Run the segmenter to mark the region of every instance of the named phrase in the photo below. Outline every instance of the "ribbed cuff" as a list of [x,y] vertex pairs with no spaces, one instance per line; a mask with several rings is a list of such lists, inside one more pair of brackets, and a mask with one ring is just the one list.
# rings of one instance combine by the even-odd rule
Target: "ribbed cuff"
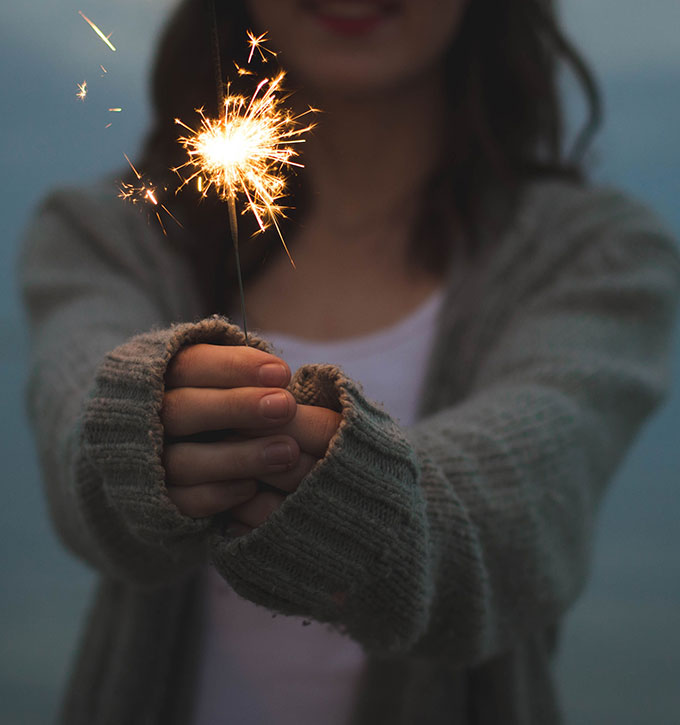
[[265,523],[246,536],[231,540],[217,534],[211,538],[211,555],[215,566],[237,593],[250,600],[282,614],[304,616],[336,625],[372,651],[398,651],[415,641],[424,631],[426,618],[428,555],[425,520],[425,501],[419,486],[419,468],[411,446],[390,416],[365,399],[358,386],[334,366],[306,366],[297,373],[289,389],[300,403],[328,406],[342,413],[342,420],[325,456]]
[[[164,435],[160,415],[164,392],[164,376],[171,358],[183,347],[199,343],[242,345],[245,341],[242,331],[224,318],[216,316],[196,323],[185,323],[139,335],[109,353],[99,368],[91,398],[87,402],[82,425],[82,451],[87,464],[97,473],[107,499],[122,517],[133,536],[143,542],[157,546],[175,546],[174,554],[180,554],[176,547],[184,543],[191,550],[196,538],[206,533],[212,523],[210,518],[194,519],[180,513],[167,495],[164,470],[161,462]],[[92,521],[94,509],[90,509],[88,518],[93,525],[106,530],[107,520]],[[250,338],[250,344],[261,349],[268,349],[262,341]],[[87,508],[88,492],[83,491],[83,501]]]

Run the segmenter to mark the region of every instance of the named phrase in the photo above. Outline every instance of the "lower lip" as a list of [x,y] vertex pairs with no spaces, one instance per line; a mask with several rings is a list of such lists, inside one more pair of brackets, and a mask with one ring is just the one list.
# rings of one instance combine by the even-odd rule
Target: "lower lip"
[[370,34],[385,22],[385,15],[381,13],[363,18],[342,18],[320,15],[316,16],[319,22],[327,29],[336,34],[347,36],[360,36]]
[[331,33],[344,36],[362,36],[367,35],[377,30],[389,20],[396,10],[395,6],[388,6],[374,5],[374,12],[368,13],[363,17],[352,18],[348,17],[342,17],[324,12],[323,3],[303,1],[303,5],[318,23]]

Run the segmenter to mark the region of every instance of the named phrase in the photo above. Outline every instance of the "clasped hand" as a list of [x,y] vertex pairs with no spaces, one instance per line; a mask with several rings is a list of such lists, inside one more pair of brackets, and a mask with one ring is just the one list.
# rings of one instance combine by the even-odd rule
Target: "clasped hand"
[[[340,422],[340,415],[327,408],[299,405],[286,389],[292,375],[286,363],[278,357],[250,347],[198,344],[183,349],[173,358],[166,372],[164,397],[161,416],[166,436],[163,460],[169,497],[184,515],[203,518],[229,509],[234,522],[230,528],[234,535],[246,533],[264,522],[284,499],[284,494],[295,491],[303,478],[326,452],[328,445]],[[224,438],[213,442],[196,442],[189,437],[210,431],[225,431]],[[258,480],[280,491],[258,491]]]

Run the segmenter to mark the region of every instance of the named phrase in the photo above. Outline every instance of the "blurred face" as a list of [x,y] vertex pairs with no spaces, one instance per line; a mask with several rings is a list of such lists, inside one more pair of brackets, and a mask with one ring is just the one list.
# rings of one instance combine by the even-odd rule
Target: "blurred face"
[[273,47],[280,51],[282,64],[304,85],[316,90],[360,95],[398,89],[425,77],[439,69],[445,53],[455,36],[468,0],[246,0],[258,32],[268,31]]

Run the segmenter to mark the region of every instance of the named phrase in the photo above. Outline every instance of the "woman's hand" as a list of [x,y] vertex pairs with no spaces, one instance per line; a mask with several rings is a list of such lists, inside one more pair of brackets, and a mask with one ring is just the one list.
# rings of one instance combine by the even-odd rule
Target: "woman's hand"
[[[235,524],[235,533],[243,533],[262,523],[283,500],[283,494],[268,491],[258,492],[257,481],[262,481],[285,492],[291,492],[324,454],[340,420],[339,414],[324,408],[297,405],[291,394],[283,389],[290,381],[290,371],[284,360],[250,347],[199,344],[182,349],[172,360],[166,373],[166,390],[160,419],[171,442],[166,443],[163,460],[169,496],[181,512],[191,517],[202,517],[229,510],[240,524]],[[176,440],[200,433],[225,430],[230,432],[228,439],[210,443]]]

